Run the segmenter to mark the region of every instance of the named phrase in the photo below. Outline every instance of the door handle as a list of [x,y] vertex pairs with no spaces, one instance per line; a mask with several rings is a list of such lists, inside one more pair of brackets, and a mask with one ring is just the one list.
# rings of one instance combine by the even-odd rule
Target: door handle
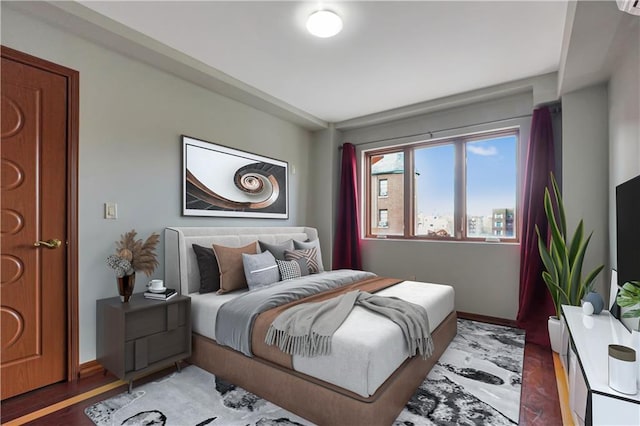
[[60,247],[62,243],[60,240],[56,239],[49,239],[51,240],[43,241],[38,241],[33,244],[36,247],[44,246],[50,249],[54,249]]

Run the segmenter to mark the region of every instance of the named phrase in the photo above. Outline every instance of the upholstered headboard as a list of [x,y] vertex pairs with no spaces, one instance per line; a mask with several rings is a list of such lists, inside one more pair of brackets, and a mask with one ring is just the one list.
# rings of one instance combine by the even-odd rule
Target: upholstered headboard
[[304,227],[167,227],[165,231],[165,285],[170,288],[179,289],[181,294],[187,295],[198,291],[200,286],[200,276],[195,253],[192,247],[194,243],[203,246],[210,246],[214,243],[231,247],[240,247],[248,244],[253,241],[259,240],[270,243],[280,243],[290,239],[301,241],[318,239],[318,234],[316,228]]

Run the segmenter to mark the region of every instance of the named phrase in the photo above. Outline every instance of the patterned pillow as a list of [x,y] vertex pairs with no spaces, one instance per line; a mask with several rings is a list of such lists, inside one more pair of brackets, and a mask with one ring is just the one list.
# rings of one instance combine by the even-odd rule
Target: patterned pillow
[[279,244],[275,244],[267,243],[259,240],[259,244],[261,252],[270,251],[276,259],[285,260],[284,254],[285,250],[295,250],[294,244],[292,239]]
[[295,250],[308,249],[315,248],[317,252],[316,254],[317,258],[318,269],[319,273],[324,271],[320,243],[318,239],[310,241],[308,240],[304,242],[299,241],[295,240],[293,242]]
[[310,249],[288,251],[290,250],[285,251],[285,259],[289,261],[296,260],[305,260],[310,274],[314,274],[320,272],[319,264],[317,257],[317,252],[315,248],[308,248]]
[[276,260],[282,281],[301,277],[301,270],[299,262],[295,261],[284,261],[277,259]]

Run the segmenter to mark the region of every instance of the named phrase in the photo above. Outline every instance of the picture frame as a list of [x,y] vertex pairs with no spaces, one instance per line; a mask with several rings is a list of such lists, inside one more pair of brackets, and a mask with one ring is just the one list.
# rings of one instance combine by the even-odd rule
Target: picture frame
[[182,215],[187,216],[204,216],[287,219],[289,214],[288,187],[288,162],[247,152],[188,136],[182,134]]

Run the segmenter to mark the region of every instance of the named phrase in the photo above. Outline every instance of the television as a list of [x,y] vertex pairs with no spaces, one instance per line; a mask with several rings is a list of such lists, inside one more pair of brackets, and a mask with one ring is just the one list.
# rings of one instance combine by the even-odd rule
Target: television
[[[617,253],[617,265],[618,287],[629,281],[640,281],[640,175],[616,186],[616,221]],[[637,324],[638,318],[622,318],[620,314],[620,319],[627,328],[631,330],[633,324]]]

